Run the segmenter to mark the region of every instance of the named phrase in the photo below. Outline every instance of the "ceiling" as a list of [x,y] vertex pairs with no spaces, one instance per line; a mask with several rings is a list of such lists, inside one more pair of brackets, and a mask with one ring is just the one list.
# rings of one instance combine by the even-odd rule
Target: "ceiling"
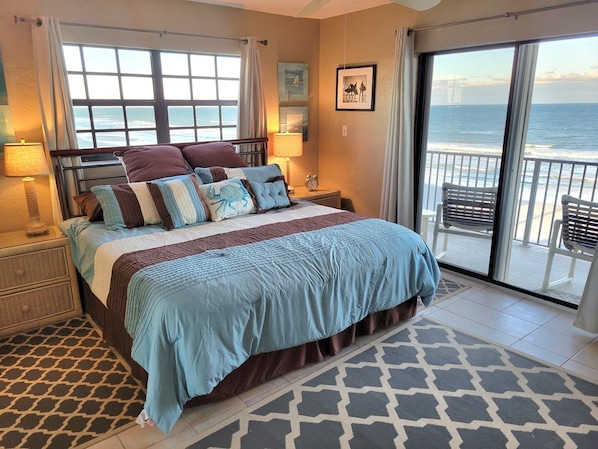
[[[242,0],[230,1],[208,0],[188,0],[197,2],[237,8],[269,13],[288,16],[294,16],[308,4],[311,0]],[[358,11],[393,3],[393,0],[331,0],[315,13],[304,16],[304,17],[316,19],[323,19]]]

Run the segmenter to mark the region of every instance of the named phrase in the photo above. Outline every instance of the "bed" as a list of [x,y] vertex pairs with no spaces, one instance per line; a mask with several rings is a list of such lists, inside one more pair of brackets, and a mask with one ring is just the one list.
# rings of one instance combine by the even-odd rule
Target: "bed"
[[[291,202],[279,166],[266,163],[266,139],[99,150],[96,154],[117,154],[117,164],[82,162],[82,158],[95,153],[78,150],[52,153],[61,187],[61,197],[71,216],[59,226],[71,242],[73,259],[81,278],[85,310],[103,331],[104,338],[130,363],[133,374],[147,384],[144,414],[167,434],[186,406],[231,396],[276,376],[339,352],[358,336],[412,317],[416,311],[418,297],[426,306],[432,302],[440,275],[435,258],[418,234],[396,224],[306,202]],[[114,171],[123,170],[126,176],[98,176],[98,172]],[[150,154],[155,163],[146,164]],[[103,214],[98,218],[98,203]]]

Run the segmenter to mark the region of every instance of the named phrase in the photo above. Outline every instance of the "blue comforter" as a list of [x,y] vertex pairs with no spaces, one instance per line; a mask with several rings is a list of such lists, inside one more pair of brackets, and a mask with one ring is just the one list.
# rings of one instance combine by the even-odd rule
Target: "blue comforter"
[[80,218],[62,223],[62,229],[71,239],[75,263],[94,293],[110,307],[118,308],[119,301],[124,301],[123,311],[126,327],[133,339],[132,357],[149,373],[145,411],[164,432],[168,433],[180,415],[184,404],[193,397],[209,393],[213,387],[251,355],[287,348],[333,335],[375,312],[389,309],[415,296],[420,296],[425,306],[432,302],[440,276],[435,258],[419,235],[398,225],[320,206],[302,204],[290,209],[262,215],[253,215],[166,232],[153,228],[109,232]]

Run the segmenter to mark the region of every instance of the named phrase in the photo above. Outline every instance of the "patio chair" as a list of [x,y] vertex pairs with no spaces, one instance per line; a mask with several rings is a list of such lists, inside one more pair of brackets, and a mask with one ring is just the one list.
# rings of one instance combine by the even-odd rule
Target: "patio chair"
[[[580,259],[591,262],[596,250],[598,238],[598,203],[583,200],[567,195],[563,195],[561,200],[562,206],[562,219],[555,220],[549,247],[546,269],[542,287],[544,291],[555,286],[572,281],[574,276],[576,260]],[[550,282],[550,277],[555,254],[559,254],[571,257],[568,276]],[[558,244],[562,238],[562,247]]]
[[[442,183],[442,203],[437,205],[432,251],[438,259],[446,254],[448,242],[448,234],[457,234],[480,238],[491,238],[494,225],[497,193],[497,187],[474,187],[464,186],[448,183]],[[438,234],[444,233],[444,240],[442,252],[437,253]]]

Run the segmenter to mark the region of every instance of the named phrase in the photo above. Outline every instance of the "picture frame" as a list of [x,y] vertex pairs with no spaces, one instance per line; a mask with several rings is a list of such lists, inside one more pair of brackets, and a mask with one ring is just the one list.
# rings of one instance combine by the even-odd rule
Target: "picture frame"
[[375,95],[376,65],[359,66],[342,68],[337,68],[336,85],[336,110],[359,111],[374,111],[375,103]]
[[302,133],[304,142],[308,140],[308,106],[285,106],[279,108],[279,132],[283,132]]
[[298,101],[308,101],[308,65],[305,63],[284,63],[280,62],[278,65],[278,79],[279,101],[283,102]]

